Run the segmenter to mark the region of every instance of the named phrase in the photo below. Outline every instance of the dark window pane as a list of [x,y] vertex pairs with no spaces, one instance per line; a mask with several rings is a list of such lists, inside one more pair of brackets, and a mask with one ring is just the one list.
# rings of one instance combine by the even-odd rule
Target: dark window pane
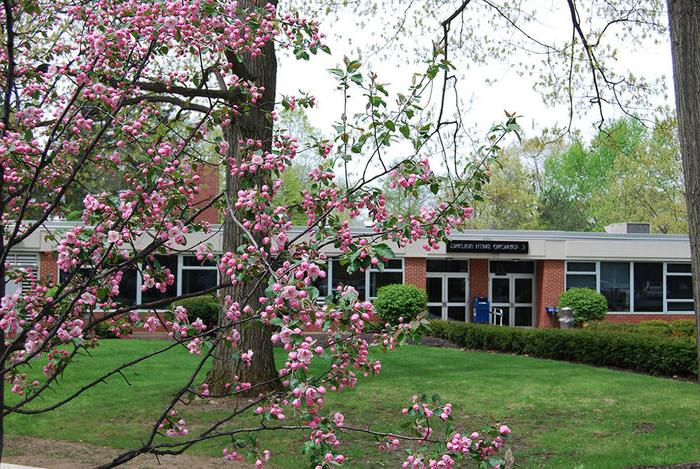
[[691,273],[691,264],[669,264],[671,263],[667,264],[667,272],[674,273]]
[[663,264],[659,263],[652,263],[634,262],[634,307],[635,311],[644,312],[659,312],[663,311]]
[[491,273],[503,275],[509,273],[534,273],[534,262],[530,261],[491,261],[489,265],[490,271]]
[[351,286],[359,293],[359,299],[364,301],[366,297],[365,293],[365,273],[363,272],[356,271],[351,274],[348,273],[346,267],[341,265],[339,261],[335,260],[332,263],[332,287],[334,289],[340,285]]
[[401,269],[403,268],[403,264],[401,259],[390,259],[384,263],[384,268],[387,269]]
[[492,303],[510,303],[510,278],[492,278]]
[[667,299],[693,299],[692,276],[686,275],[669,275],[666,279],[666,289]]
[[442,303],[442,278],[438,277],[427,277],[427,286],[428,302],[433,303]]
[[442,307],[440,306],[431,306],[429,307],[428,308],[428,315],[429,319],[442,319]]
[[182,282],[182,293],[184,294],[200,292],[211,288],[217,285],[217,270],[205,270],[201,269],[195,270],[191,270],[183,269],[182,274],[183,277]]
[[567,272],[596,272],[596,267],[595,262],[567,262]]
[[427,261],[427,272],[468,272],[468,260],[442,259],[432,259]]
[[447,290],[448,302],[466,302],[466,278],[447,278]]
[[[168,286],[165,292],[162,292],[154,287],[148,289],[142,292],[142,304],[168,298],[172,298],[176,296],[177,288],[177,256],[156,256],[153,266],[157,264],[162,268],[168,268],[171,274],[175,276],[175,280],[174,283]],[[167,304],[157,305],[157,308],[166,308]],[[144,265],[144,273],[149,273],[145,269]]]
[[532,307],[515,307],[515,311],[514,324],[516,326],[532,326]]
[[466,306],[450,306],[447,308],[448,318],[450,320],[452,320],[464,322],[466,319]]
[[217,265],[216,261],[204,259],[205,260],[200,261],[194,256],[183,256],[183,266],[210,266],[214,267]]
[[400,272],[370,272],[370,297],[376,297],[378,289],[384,286],[392,284],[403,284],[403,274]]
[[667,302],[667,308],[669,312],[693,312],[694,308],[694,304],[691,302]]
[[577,288],[585,288],[596,289],[596,275],[566,275],[566,289]]
[[313,286],[314,286],[318,289],[320,298],[324,298],[329,295],[328,294],[328,278],[323,278],[317,277],[315,281],[313,282]]
[[112,299],[117,303],[125,305],[134,305],[136,302],[136,293],[137,273],[135,269],[128,269],[123,272],[121,281],[119,285],[119,295]]
[[602,262],[600,265],[600,292],[607,298],[609,311],[629,311],[630,299],[630,272],[629,263],[625,262]]
[[[515,293],[515,303],[532,303],[533,297],[532,298],[533,288],[533,279],[529,278],[514,278],[515,286],[514,285]],[[517,308],[516,310],[516,319],[517,317]]]

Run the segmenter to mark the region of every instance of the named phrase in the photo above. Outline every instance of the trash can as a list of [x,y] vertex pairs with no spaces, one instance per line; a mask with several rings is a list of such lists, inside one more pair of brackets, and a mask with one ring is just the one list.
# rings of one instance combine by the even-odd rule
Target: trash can
[[476,323],[488,324],[490,319],[489,317],[490,307],[490,303],[487,297],[475,297],[473,301],[473,322]]
[[572,328],[574,323],[574,319],[572,313],[572,309],[569,307],[564,307],[560,309],[560,315],[559,320],[561,329],[565,329]]

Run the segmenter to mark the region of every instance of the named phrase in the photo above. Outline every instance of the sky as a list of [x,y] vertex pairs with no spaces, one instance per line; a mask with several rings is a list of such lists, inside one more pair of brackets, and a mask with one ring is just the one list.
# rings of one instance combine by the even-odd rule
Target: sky
[[[364,68],[374,70],[383,82],[390,84],[392,89],[399,91],[406,87],[411,74],[424,68],[407,59],[411,49],[424,46],[441,37],[437,20],[426,20],[424,27],[400,36],[380,54],[369,57],[372,46],[378,44],[377,31],[390,30],[396,19],[392,12],[397,10],[389,5],[389,13],[378,11],[368,19],[354,14],[351,8],[343,10],[338,18],[321,17],[321,30],[327,34],[326,42],[331,47],[332,55],[321,54],[308,61],[297,61],[284,52],[279,56],[278,94],[298,94],[298,90],[307,90],[319,99],[317,108],[307,112],[310,122],[327,135],[333,134],[330,125],[339,120],[342,110],[342,96],[336,89],[336,83],[327,70],[341,63],[343,56],[357,58],[359,49]],[[462,106],[464,122],[478,138],[483,137],[491,125],[504,120],[504,110],[516,113],[527,137],[538,136],[543,129],[568,123],[568,106],[547,106],[538,92],[533,89],[534,79],[520,76],[512,64],[529,60],[526,54],[512,54],[507,59],[482,65],[467,63],[458,49],[450,51],[460,74],[457,90]],[[612,44],[620,49],[616,70],[629,72],[649,79],[662,78],[667,90],[652,95],[652,105],[673,107],[673,89],[670,44],[665,35],[645,40],[637,46],[630,41]],[[536,4],[539,13],[537,22],[530,25],[527,31],[543,42],[560,42],[571,37],[571,21],[566,2],[551,0],[529,0],[528,5]],[[494,26],[478,17],[468,17],[464,21],[476,22],[478,31],[495,41],[518,40],[512,30],[504,27],[491,30]],[[586,139],[594,135],[599,117],[597,107],[589,104],[589,111],[575,117],[573,125]],[[622,116],[621,112],[612,106],[605,111],[606,120]],[[590,26],[596,27],[596,18],[590,18]],[[367,19],[361,27],[357,25],[363,18]],[[401,5],[403,0],[393,1]]]

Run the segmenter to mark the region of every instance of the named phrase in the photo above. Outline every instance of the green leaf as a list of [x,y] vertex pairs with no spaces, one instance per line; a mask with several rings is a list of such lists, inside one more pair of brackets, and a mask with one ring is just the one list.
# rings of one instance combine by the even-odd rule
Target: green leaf
[[408,125],[404,124],[398,129],[405,138],[409,138],[410,136],[410,129]]

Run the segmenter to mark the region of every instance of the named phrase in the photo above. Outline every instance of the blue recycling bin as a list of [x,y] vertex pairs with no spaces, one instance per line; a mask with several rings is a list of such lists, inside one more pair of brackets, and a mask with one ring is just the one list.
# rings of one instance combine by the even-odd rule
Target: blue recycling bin
[[475,297],[473,301],[473,322],[476,323],[488,324],[490,321],[490,303],[488,297]]

